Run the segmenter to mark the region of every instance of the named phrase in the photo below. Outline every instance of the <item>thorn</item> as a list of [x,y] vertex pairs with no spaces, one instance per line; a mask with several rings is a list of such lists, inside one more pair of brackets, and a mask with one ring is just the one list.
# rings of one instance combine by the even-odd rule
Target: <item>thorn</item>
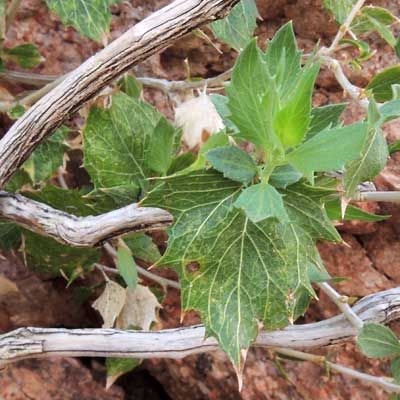
[[351,245],[346,242],[347,241],[342,240],[342,243],[340,244],[342,244],[348,248],[351,249],[352,248]]
[[248,349],[241,349],[240,351],[241,355],[239,364],[238,366],[234,364],[233,365],[236,375],[238,383],[238,390],[240,393],[243,387],[243,375],[244,365],[247,357]]
[[347,197],[342,196],[341,199],[341,216],[343,220],[345,217],[346,210],[348,205],[350,201],[350,199],[345,198]]

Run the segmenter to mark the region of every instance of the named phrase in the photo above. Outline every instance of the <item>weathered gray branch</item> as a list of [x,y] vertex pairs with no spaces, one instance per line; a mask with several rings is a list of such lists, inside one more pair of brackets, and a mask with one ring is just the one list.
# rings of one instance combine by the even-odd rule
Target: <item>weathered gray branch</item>
[[172,222],[172,216],[167,211],[155,208],[138,207],[136,203],[107,213],[96,216],[78,217],[55,209],[51,207],[19,195],[0,191],[0,214],[2,218],[16,223],[42,235],[49,236],[64,244],[76,247],[90,247],[95,246],[104,241],[127,232],[160,229],[167,228]]
[[[23,359],[40,357],[63,356],[129,357],[138,358],[182,358],[189,355],[218,349],[217,341],[212,338],[204,339],[205,333],[204,326],[197,326],[157,331],[124,331],[109,329],[58,329],[22,328],[0,336],[0,366],[4,365]],[[294,349],[303,348],[315,348],[345,342],[352,339],[357,331],[343,315],[335,317],[319,322],[302,325],[294,325],[281,330],[264,332],[259,335],[254,345],[273,348],[282,347]],[[400,313],[400,287],[368,296],[360,300],[353,308],[354,312],[364,321],[383,323],[387,323],[399,317]]]
[[36,147],[48,136],[72,113],[76,111],[86,102],[92,98],[104,87],[109,84],[115,79],[141,61],[167,46],[190,31],[202,25],[225,15],[238,0],[175,0],[174,2],[151,15],[133,27],[96,55],[92,57],[71,73],[54,89],[40,100],[20,118],[0,141],[0,187],[2,187],[29,156]]

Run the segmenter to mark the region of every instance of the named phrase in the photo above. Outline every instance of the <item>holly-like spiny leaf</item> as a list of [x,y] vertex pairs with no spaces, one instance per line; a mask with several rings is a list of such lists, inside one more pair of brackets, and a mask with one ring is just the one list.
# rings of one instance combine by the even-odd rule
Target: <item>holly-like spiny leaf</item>
[[[138,184],[142,185],[147,177],[156,175],[155,171],[163,169],[170,162],[171,152],[171,146],[158,147],[156,143],[165,132],[164,128],[169,127],[166,136],[170,137],[170,125],[160,113],[147,103],[130,97],[123,93],[117,93],[112,98],[112,106],[108,109],[92,107],[84,131],[84,164],[89,173],[96,188],[108,188]],[[148,159],[150,152],[154,155],[159,154],[160,162],[156,165],[149,165]],[[162,130],[158,126],[160,119],[164,119]],[[176,136],[180,132],[175,130]]]
[[[179,274],[182,286],[182,305],[184,310],[195,309],[200,312],[208,334],[216,337],[233,362],[240,367],[243,361],[241,350],[249,347],[257,333],[257,319],[261,321],[266,329],[284,326],[294,318],[297,301],[295,296],[305,287],[312,294],[307,275],[307,265],[319,259],[312,236],[318,236],[314,226],[309,233],[294,223],[281,224],[268,220],[255,224],[248,219],[242,211],[235,209],[233,205],[243,189],[239,183],[223,178],[221,174],[211,170],[195,172],[186,176],[179,176],[164,180],[143,200],[142,205],[162,207],[170,211],[174,216],[175,223],[169,231],[170,235],[167,250],[158,264],[173,267]],[[306,227],[309,216],[302,214],[296,218]],[[296,209],[292,206],[291,213],[296,213]]]

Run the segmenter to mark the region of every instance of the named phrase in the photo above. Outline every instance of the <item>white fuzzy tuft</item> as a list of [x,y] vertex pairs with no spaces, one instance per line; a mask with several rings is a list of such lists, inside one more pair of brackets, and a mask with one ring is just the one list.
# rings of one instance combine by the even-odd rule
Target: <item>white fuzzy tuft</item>
[[183,103],[175,109],[175,121],[177,126],[183,128],[183,140],[187,146],[191,149],[205,142],[211,135],[220,131],[225,127],[223,122],[212,102],[209,96],[204,91],[197,97]]

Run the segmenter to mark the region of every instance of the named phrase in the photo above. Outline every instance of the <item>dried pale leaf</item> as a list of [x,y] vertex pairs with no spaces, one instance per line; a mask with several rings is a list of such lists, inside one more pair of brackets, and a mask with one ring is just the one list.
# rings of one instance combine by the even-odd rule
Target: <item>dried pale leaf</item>
[[0,298],[10,293],[14,292],[19,292],[19,290],[17,286],[10,280],[0,275]]
[[134,326],[139,327],[145,330],[149,330],[153,321],[156,321],[156,309],[161,307],[155,295],[150,291],[148,287],[139,284],[135,289],[127,288],[126,295],[126,301],[124,306],[116,321],[116,327],[119,329],[125,329],[129,326]]
[[101,315],[104,322],[102,326],[104,328],[112,328],[115,320],[121,312],[124,306],[127,296],[126,289],[111,280],[106,282],[106,286],[102,294],[96,300],[91,306],[98,311]]
[[225,126],[210,98],[204,91],[198,97],[188,100],[175,109],[175,121],[177,125],[183,129],[183,134],[182,139],[189,148],[193,148],[205,142],[209,137],[209,136],[222,130]]

